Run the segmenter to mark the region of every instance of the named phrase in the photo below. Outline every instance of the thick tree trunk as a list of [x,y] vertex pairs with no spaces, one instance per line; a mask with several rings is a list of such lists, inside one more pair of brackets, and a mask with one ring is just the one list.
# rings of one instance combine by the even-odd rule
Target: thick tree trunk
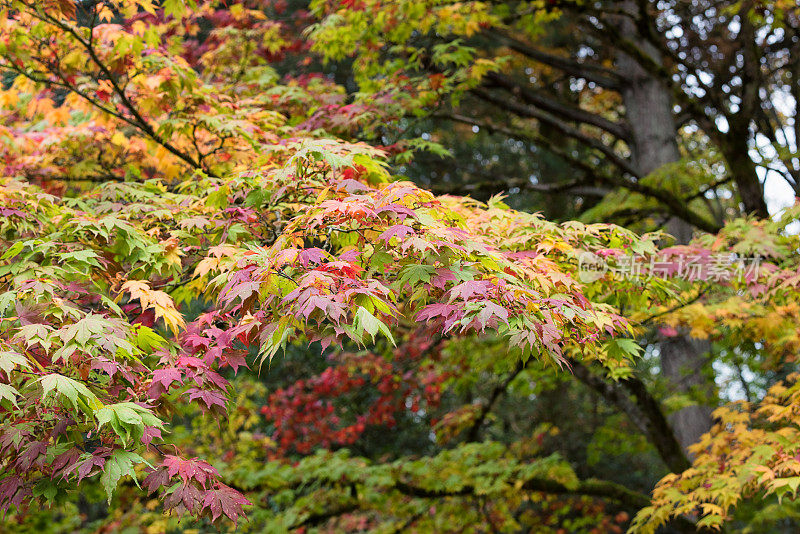
[[750,125],[760,105],[759,86],[761,63],[761,51],[757,43],[756,28],[746,13],[753,8],[753,0],[748,0],[739,6],[742,24],[739,34],[743,59],[741,103],[737,114],[727,116],[728,128],[719,144],[729,172],[734,180],[746,213],[767,219],[769,215],[755,164],[749,154],[749,146],[751,139]]
[[762,188],[756,170],[756,166],[749,154],[748,145],[749,136],[748,121],[743,121],[743,124],[732,123],[730,129],[725,135],[720,135],[718,141],[729,172],[733,178],[740,196],[746,214],[753,214],[759,218],[768,218],[769,216]]
[[[631,128],[632,140],[630,145],[633,163],[643,177],[665,164],[677,161],[680,157],[677,142],[677,132],[672,113],[672,98],[668,88],[646,71],[632,58],[620,52],[617,59],[618,69],[626,80],[622,92],[627,121]],[[712,387],[700,372],[710,350],[710,343],[682,333],[673,337],[662,337],[660,341],[660,356],[663,375],[677,392],[686,393],[693,391],[710,392]],[[684,449],[695,441],[711,427],[711,410],[708,406],[696,405],[681,409],[670,416],[670,421],[678,441]],[[637,35],[635,27],[629,18],[620,19],[620,31],[658,61],[660,59],[656,50]],[[686,222],[673,218],[667,223],[667,230],[681,243],[687,243],[692,236],[692,227]],[[629,10],[637,8],[635,2],[623,2]]]
[[[709,341],[693,338],[686,332],[682,332],[672,337],[660,336],[659,349],[663,375],[674,389],[680,392],[708,396],[714,387],[702,372],[706,359],[711,347]],[[678,441],[684,448],[698,441],[702,434],[708,431],[711,425],[711,407],[706,404],[697,404],[680,409],[668,417]]]

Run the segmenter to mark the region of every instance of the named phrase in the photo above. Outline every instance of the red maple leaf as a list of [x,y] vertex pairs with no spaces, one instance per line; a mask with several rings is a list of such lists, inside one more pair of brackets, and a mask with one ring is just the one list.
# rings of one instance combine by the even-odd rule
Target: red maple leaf
[[203,508],[208,508],[212,515],[212,521],[216,521],[223,514],[235,523],[237,522],[239,516],[243,514],[242,506],[253,504],[240,493],[226,485],[218,482],[217,487],[206,492],[203,499]]

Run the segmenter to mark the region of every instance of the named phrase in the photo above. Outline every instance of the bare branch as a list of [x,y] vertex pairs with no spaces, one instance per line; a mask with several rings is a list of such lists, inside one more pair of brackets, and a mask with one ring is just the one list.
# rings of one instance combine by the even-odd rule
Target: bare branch
[[529,58],[562,71],[573,76],[591,81],[604,88],[616,90],[621,87],[621,78],[617,72],[598,65],[576,61],[569,58],[546,53],[512,36],[508,32],[494,28],[487,31],[499,38],[511,49]]
[[520,97],[527,103],[547,111],[577,122],[595,126],[624,141],[630,141],[630,131],[626,124],[613,122],[597,114],[586,111],[582,109],[559,102],[520,85],[510,78],[498,73],[488,73],[487,78],[499,86]]
[[502,98],[497,96],[483,88],[474,88],[472,93],[484,100],[519,116],[536,119],[551,126],[560,132],[603,154],[607,160],[616,166],[622,171],[634,177],[639,177],[639,173],[630,162],[617,154],[609,147],[601,142],[571,126],[550,114],[519,102]]

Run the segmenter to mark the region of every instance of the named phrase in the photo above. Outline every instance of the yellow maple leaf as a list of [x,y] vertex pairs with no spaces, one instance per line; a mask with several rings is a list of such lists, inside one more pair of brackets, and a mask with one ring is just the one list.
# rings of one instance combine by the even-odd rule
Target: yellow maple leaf
[[146,281],[138,280],[129,280],[123,284],[122,290],[130,293],[132,299],[138,299],[143,309],[153,309],[157,318],[162,318],[167,326],[172,330],[173,334],[177,335],[179,329],[186,324],[182,315],[175,307],[173,299],[166,292],[151,289],[149,285]]

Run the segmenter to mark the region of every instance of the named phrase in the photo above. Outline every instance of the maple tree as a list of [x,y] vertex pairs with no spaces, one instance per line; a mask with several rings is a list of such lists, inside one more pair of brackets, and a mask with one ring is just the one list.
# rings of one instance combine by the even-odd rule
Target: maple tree
[[[666,248],[661,232],[640,235],[614,224],[557,223],[509,207],[497,196],[484,203],[458,196],[437,196],[396,174],[421,150],[442,151],[430,140],[387,138],[384,131],[441,102],[480,88],[504,60],[477,57],[457,40],[432,45],[432,59],[403,44],[419,33],[469,37],[501,21],[490,4],[409,2],[400,18],[395,3],[315,2],[281,21],[285,2],[9,1],[0,2],[0,66],[6,77],[0,96],[2,151],[0,253],[0,505],[22,529],[36,516],[35,503],[74,508],[75,496],[97,490],[117,511],[103,519],[109,529],[146,524],[156,531],[174,527],[173,519],[255,531],[396,529],[451,530],[651,531],[666,523],[682,532],[722,525],[742,499],[767,494],[787,499],[796,493],[796,378],[786,373],[796,351],[798,237],[785,229],[797,219],[797,207],[775,220],[738,218],[714,226],[684,210],[688,222],[708,231],[689,243]],[[573,376],[614,406],[668,474],[655,486],[653,497],[619,482],[587,475],[550,444],[560,438],[557,424],[497,433],[493,428],[502,399],[521,404],[558,388]],[[746,352],[772,378],[762,399],[720,407],[717,424],[686,452],[642,370],[653,326],[667,339],[684,330],[723,347],[719,361],[735,367]],[[702,258],[702,278],[624,277],[616,269],[632,254],[661,262],[670,276],[687,254]],[[354,97],[330,77],[315,73],[323,61],[354,55],[360,93]],[[587,279],[580,263],[588,253],[612,268]],[[680,201],[626,181],[626,187],[676,209]],[[765,261],[741,277],[737,261],[757,257]],[[280,377],[280,361],[299,362],[295,375]],[[408,75],[432,67],[444,72]]]

